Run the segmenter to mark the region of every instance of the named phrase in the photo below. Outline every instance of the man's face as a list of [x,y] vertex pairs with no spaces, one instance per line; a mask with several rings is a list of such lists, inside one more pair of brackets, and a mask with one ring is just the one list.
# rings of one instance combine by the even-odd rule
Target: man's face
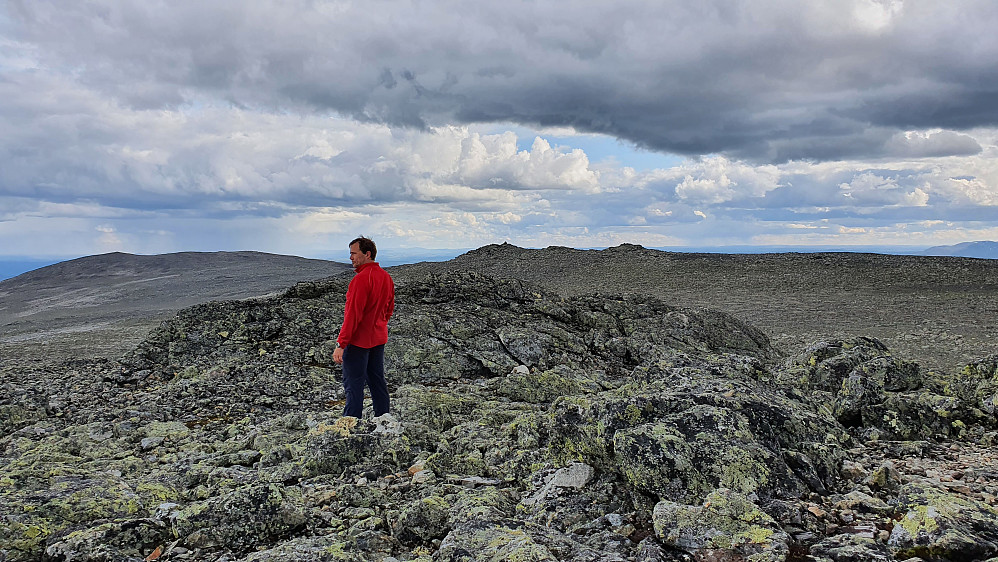
[[372,261],[369,252],[365,253],[361,253],[359,246],[359,243],[354,243],[349,246],[351,262],[354,268],[356,268],[365,263]]

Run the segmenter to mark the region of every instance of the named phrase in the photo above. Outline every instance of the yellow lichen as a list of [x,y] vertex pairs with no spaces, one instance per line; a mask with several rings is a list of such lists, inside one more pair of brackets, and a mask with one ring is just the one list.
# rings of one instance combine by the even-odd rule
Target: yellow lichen
[[898,522],[912,537],[917,537],[920,531],[924,531],[930,533],[939,528],[937,520],[939,513],[935,507],[924,505],[918,505],[910,509],[903,519]]
[[336,420],[331,424],[321,422],[309,431],[309,435],[316,436],[329,432],[333,432],[337,434],[345,437],[350,435],[351,430],[355,428],[359,422],[359,419],[349,416],[344,416]]

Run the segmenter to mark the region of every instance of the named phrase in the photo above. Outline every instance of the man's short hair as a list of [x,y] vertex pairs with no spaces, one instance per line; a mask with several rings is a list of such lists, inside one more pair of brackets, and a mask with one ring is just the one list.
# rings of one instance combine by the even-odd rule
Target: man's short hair
[[370,252],[370,256],[372,260],[376,258],[377,250],[376,245],[373,240],[363,236],[361,236],[351,241],[348,246],[351,246],[355,243],[359,245],[359,249],[362,254],[365,253]]

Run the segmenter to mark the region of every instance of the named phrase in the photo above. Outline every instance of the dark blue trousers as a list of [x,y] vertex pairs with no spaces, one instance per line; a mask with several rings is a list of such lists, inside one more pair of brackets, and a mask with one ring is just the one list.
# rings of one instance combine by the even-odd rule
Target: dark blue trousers
[[364,391],[365,385],[370,388],[375,416],[379,416],[389,412],[389,395],[386,380],[384,374],[384,344],[371,348],[364,348],[352,345],[348,345],[344,350],[343,357],[343,380],[346,397],[346,404],[344,410],[344,416],[362,417]]

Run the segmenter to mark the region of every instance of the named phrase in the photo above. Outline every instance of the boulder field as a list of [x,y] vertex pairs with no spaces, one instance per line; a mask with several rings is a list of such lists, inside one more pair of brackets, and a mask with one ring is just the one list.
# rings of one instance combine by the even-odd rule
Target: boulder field
[[386,354],[393,413],[381,417],[343,418],[340,373],[331,360],[349,278],[301,283],[271,298],[207,303],[182,310],[119,361],[77,361],[45,366],[0,365],[0,561],[206,560],[211,561],[836,561],[998,561],[998,433],[998,355],[980,359],[955,376],[928,373],[869,337],[817,342],[786,357],[756,328],[718,311],[677,307],[652,298],[597,295],[561,297],[524,282],[469,273],[453,273],[401,281]]

